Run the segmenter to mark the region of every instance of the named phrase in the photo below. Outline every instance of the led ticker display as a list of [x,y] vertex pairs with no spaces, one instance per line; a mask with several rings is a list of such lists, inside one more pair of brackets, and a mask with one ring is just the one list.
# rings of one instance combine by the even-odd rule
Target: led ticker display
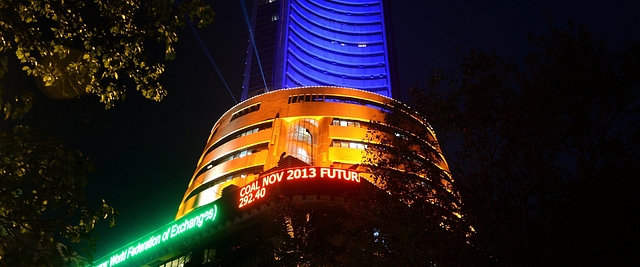
[[132,242],[128,247],[126,246],[122,249],[107,257],[103,261],[99,261],[95,266],[100,267],[109,267],[118,265],[140,254],[165,242],[167,242],[184,233],[202,227],[202,226],[215,220],[217,213],[217,208],[214,204],[214,206],[199,213],[194,213],[194,216],[187,216],[168,225],[149,234],[135,242]]
[[349,182],[360,183],[361,178],[358,172],[354,170],[326,167],[320,167],[310,166],[308,167],[301,167],[284,169],[262,175],[252,182],[239,190],[239,195],[240,195],[238,207],[241,208],[249,204],[266,196],[268,190],[268,186],[278,183],[290,181],[315,180],[321,180],[334,181],[341,180]]

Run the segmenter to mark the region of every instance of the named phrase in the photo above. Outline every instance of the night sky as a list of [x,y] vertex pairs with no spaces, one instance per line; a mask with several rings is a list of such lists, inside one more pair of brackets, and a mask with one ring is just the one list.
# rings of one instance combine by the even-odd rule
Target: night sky
[[[96,204],[103,198],[120,212],[116,227],[99,227],[101,237],[95,256],[100,257],[173,220],[181,199],[203,150],[211,128],[220,116],[235,103],[191,30],[186,28],[179,37],[176,60],[168,63],[162,83],[170,94],[161,103],[145,100],[135,91],[128,92],[127,99],[106,112],[96,98],[87,97],[71,100],[49,100],[42,94],[37,94],[33,109],[21,123],[35,125],[32,127],[51,131],[90,158],[96,167],[96,173],[91,175],[87,190],[91,200]],[[522,55],[528,48],[527,33],[544,34],[547,28],[547,14],[551,15],[555,26],[566,27],[568,19],[573,19],[576,25],[583,25],[597,36],[604,38],[612,48],[618,47],[628,40],[640,41],[640,5],[636,0],[598,1],[520,1],[504,4],[510,1],[457,1],[391,0],[391,11],[400,85],[403,90],[414,85],[425,85],[432,70],[441,67],[449,69],[461,61],[455,47],[465,51],[472,48],[487,51],[494,49],[502,55]],[[236,99],[240,98],[248,33],[240,0],[209,1],[216,13],[214,24],[198,32]],[[24,86],[35,86],[32,78],[26,78],[15,68],[5,78]]]

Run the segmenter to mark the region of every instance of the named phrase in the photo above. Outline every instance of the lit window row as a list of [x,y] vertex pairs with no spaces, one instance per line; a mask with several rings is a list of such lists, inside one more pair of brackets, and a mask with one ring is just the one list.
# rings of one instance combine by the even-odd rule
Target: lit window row
[[231,121],[232,121],[247,114],[254,112],[259,110],[260,108],[261,103],[257,103],[257,104],[252,105],[241,110],[233,114],[230,120]]
[[302,27],[309,28],[310,31],[316,32],[322,35],[328,36],[332,36],[331,32],[339,35],[356,36],[366,36],[381,37],[379,38],[373,38],[377,40],[382,37],[382,32],[380,27],[374,30],[369,30],[361,29],[354,31],[347,31],[344,29],[338,29],[327,27],[323,21],[325,20],[324,17],[319,17],[322,21],[317,20],[300,13],[297,9],[293,8],[294,14],[291,15],[292,22]]
[[259,128],[256,128],[249,130],[241,133],[236,136],[237,138],[248,135],[255,133],[257,133],[259,130]]
[[[300,5],[298,6],[291,6],[295,11],[299,12],[299,9],[296,9],[299,7],[306,12],[305,17],[313,16],[313,17],[324,21],[325,22],[341,25],[354,26],[360,26],[381,25],[381,20],[372,20],[368,18],[363,20],[339,20],[335,18],[331,17],[318,13],[318,10],[304,5]],[[367,13],[363,15],[367,16],[380,16],[380,12],[376,12],[372,13]]]
[[187,254],[189,255],[183,256],[165,263],[157,267],[181,267],[185,266],[185,263],[188,263],[191,259],[191,253]]
[[[340,14],[350,16],[369,16],[373,14],[377,14],[379,12],[371,13],[354,13],[347,11],[340,10],[320,4],[321,3],[310,2],[310,5],[311,4],[317,8],[320,9],[328,11],[332,13]],[[365,4],[342,4],[354,7],[367,7],[370,5],[367,3]],[[375,3],[372,5],[376,5]]]
[[196,176],[198,176],[218,165],[231,160],[239,158],[242,158],[266,149],[268,148],[267,145],[260,145],[260,146],[247,149],[231,154],[213,161],[206,165],[204,168],[200,170]]
[[[364,65],[353,65],[345,66],[350,69],[337,69],[333,66],[327,66],[319,63],[325,61],[308,58],[300,57],[298,55],[291,53],[291,60],[290,64],[297,66],[299,68],[303,66],[310,69],[328,76],[333,76],[324,78],[333,79],[332,77],[355,80],[359,80],[382,79],[387,76],[383,73],[377,73],[371,74],[368,72],[375,71],[380,71],[380,69],[376,67],[372,71],[370,66],[367,67],[368,70],[357,70],[360,69],[365,69]],[[328,62],[332,65],[335,62]],[[327,69],[331,69],[331,71],[325,70]]]
[[367,148],[367,144],[365,144],[361,142],[350,141],[338,140],[333,140],[331,146],[334,147],[340,147],[345,148],[358,149],[363,150]]
[[265,123],[261,124],[256,127],[246,131],[239,133],[241,134],[231,135],[226,137],[221,140],[218,141],[213,145],[206,151],[205,155],[209,153],[220,146],[232,140],[248,135],[259,132],[260,131],[271,128],[272,124],[272,122],[270,121]]
[[295,95],[289,96],[288,102],[289,104],[293,103],[310,102],[324,102],[324,95],[320,94],[303,94],[299,95]]
[[318,61],[335,66],[350,68],[366,69],[375,68],[382,68],[385,66],[384,62],[375,62],[367,64],[362,64],[362,62],[357,63],[351,62],[347,64],[343,62],[339,62],[334,60],[329,60],[319,56],[302,47],[296,45],[291,47],[294,49],[291,54],[297,58],[301,60],[306,60],[312,58],[316,62]]
[[337,126],[351,127],[355,127],[362,128],[362,126],[361,122],[357,121],[349,120],[334,118],[332,122],[332,125]]
[[[381,58],[385,56],[385,54],[380,52],[362,53],[350,53],[329,49],[314,42],[309,39],[308,35],[314,36],[318,38],[327,41],[331,40],[321,35],[316,34],[312,32],[305,31],[306,32],[301,32],[297,31],[295,27],[291,27],[293,35],[291,35],[297,39],[292,39],[294,45],[300,47],[301,45],[307,47],[314,47],[321,50],[325,54],[333,54],[349,58],[368,58],[372,57]],[[356,44],[350,43],[345,43],[346,46],[356,46]],[[302,42],[304,44],[298,44]]]
[[231,180],[241,178],[246,178],[250,174],[256,175],[263,170],[263,166],[253,167],[249,168],[230,174],[226,176],[222,176],[215,179],[207,182],[201,185],[189,193],[187,200],[204,191],[219,184],[231,181]]
[[228,161],[239,158],[243,158],[244,157],[258,152],[258,150],[256,149],[247,149],[233,154],[225,158],[226,160],[221,161],[223,162]]
[[338,96],[326,95],[325,100],[327,102],[335,102],[353,104],[358,105],[362,105],[367,107],[374,108],[380,110],[384,112],[390,112],[386,107],[384,104],[382,104],[370,101],[363,99],[355,98],[344,96]]
[[288,103],[290,104],[294,103],[315,102],[335,102],[353,104],[365,106],[377,109],[382,111],[389,112],[389,111],[384,104],[377,103],[370,101],[362,99],[345,96],[328,95],[320,94],[301,94],[299,95],[293,95],[289,96]]

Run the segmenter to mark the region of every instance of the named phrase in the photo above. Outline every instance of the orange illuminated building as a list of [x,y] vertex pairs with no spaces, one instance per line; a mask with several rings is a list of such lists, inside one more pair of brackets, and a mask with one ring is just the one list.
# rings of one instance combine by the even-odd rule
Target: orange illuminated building
[[[367,127],[372,119],[381,119],[388,103],[395,100],[366,91],[337,87],[315,86],[274,91],[251,98],[237,105],[225,113],[214,126],[206,146],[197,166],[196,172],[189,185],[178,211],[177,219],[200,206],[208,204],[220,198],[225,188],[232,185],[242,188],[257,180],[263,172],[277,167],[280,160],[287,156],[292,157],[311,166],[346,169],[361,171],[359,167],[365,154]],[[442,159],[443,168],[447,168]]]
[[[95,262],[93,266],[134,266],[167,267],[202,266],[254,266],[265,262],[264,255],[260,255],[260,242],[274,238],[274,221],[269,214],[274,198],[284,197],[301,202],[307,210],[323,210],[323,215],[344,209],[345,192],[357,189],[369,182],[369,177],[362,165],[367,146],[374,145],[367,137],[370,122],[383,119],[395,100],[375,93],[354,89],[324,86],[312,86],[278,90],[252,97],[231,108],[215,124],[178,210],[175,221],[125,246],[121,249]],[[448,173],[448,168],[441,153],[436,154],[431,162]],[[430,132],[429,136],[422,137],[427,143],[436,144],[434,133]],[[442,187],[451,193],[449,181],[441,180]],[[425,123],[414,117],[415,124]],[[275,261],[272,255],[267,261]],[[316,220],[311,215],[307,220]]]
[[[274,238],[274,221],[269,215],[276,198],[283,197],[303,203],[304,208],[335,212],[344,211],[345,192],[356,190],[371,181],[362,164],[366,156],[366,147],[377,144],[368,137],[370,121],[384,121],[384,114],[398,101],[389,97],[396,95],[386,39],[387,33],[384,21],[387,17],[387,0],[358,1],[254,0],[252,25],[255,35],[250,38],[242,102],[231,108],[215,123],[178,209],[175,221],[128,244],[113,253],[94,262],[93,266],[138,266],[161,267],[210,266],[253,266],[278,260],[272,255],[259,255],[260,242]],[[439,183],[444,189],[453,194],[446,164],[430,126],[429,131],[419,138],[434,148],[434,155],[428,155],[429,162],[446,173]],[[414,123],[424,126],[428,124],[404,110],[400,111]],[[331,217],[315,218],[307,213],[306,221],[325,220]],[[363,90],[328,85],[357,86]],[[263,62],[257,62],[259,52]],[[399,133],[380,133],[390,135]]]

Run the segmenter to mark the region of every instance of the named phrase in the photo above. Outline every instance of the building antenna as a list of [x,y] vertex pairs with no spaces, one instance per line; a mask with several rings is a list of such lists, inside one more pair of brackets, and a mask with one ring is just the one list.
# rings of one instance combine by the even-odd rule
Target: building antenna
[[253,50],[255,53],[258,64],[262,78],[264,84],[265,92],[269,92],[261,63],[255,41],[251,25],[245,5],[244,1],[240,1],[244,15],[246,24],[247,24],[249,33],[250,40],[253,46]]
[[193,25],[190,21],[191,20],[187,19],[187,23],[191,29],[206,55],[215,69],[221,79],[227,90],[236,104],[238,103],[238,102],[233,94],[230,89],[217,66],[211,56],[203,41],[202,41],[200,36]]

